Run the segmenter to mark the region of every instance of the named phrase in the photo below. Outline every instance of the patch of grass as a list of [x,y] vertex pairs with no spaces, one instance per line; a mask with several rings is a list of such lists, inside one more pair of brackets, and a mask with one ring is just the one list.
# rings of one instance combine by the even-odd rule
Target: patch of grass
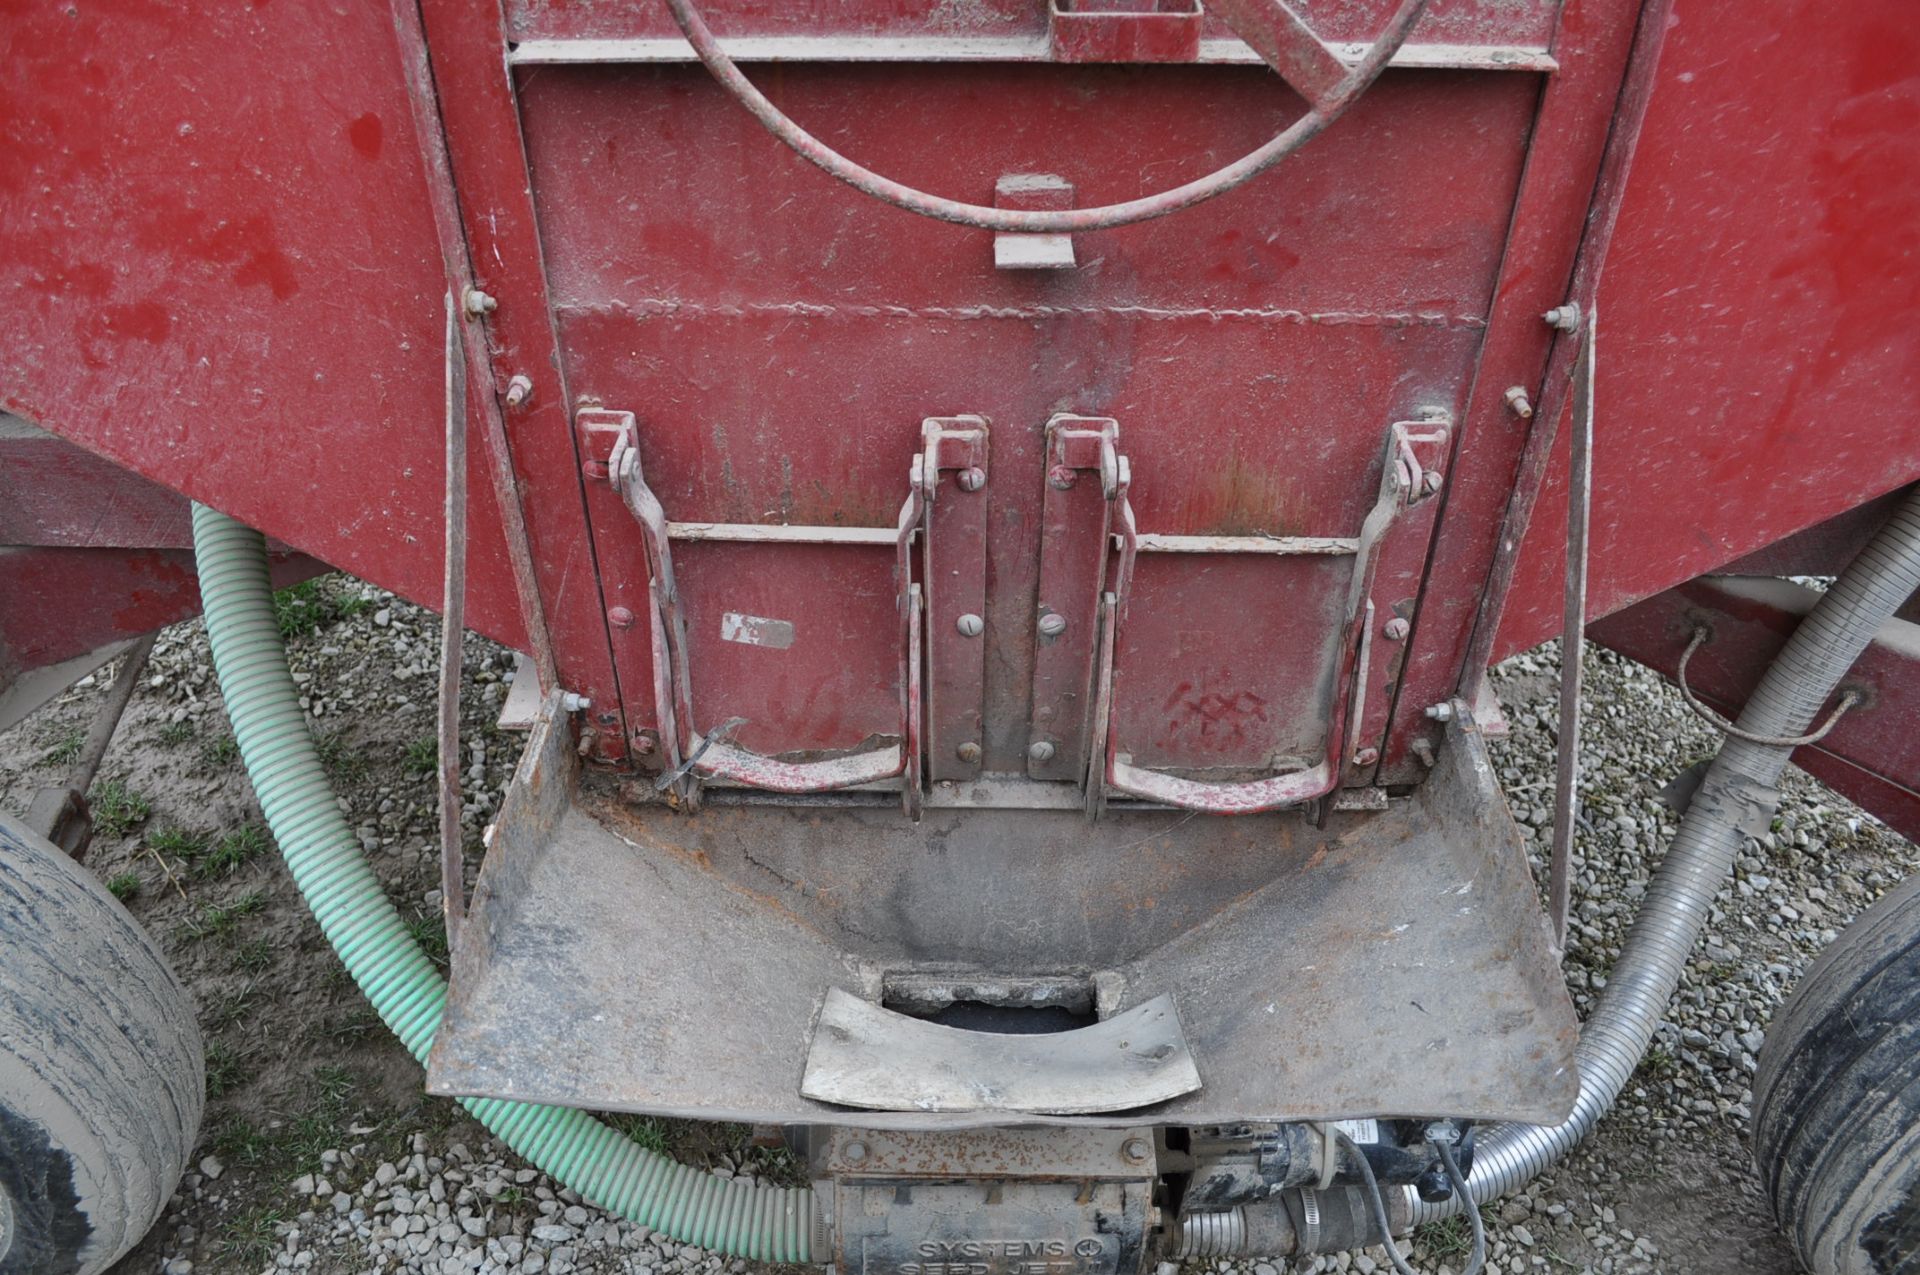
[[151,815],[151,805],[147,798],[130,788],[119,780],[108,780],[94,787],[88,795],[88,802],[95,830],[109,837],[122,837],[134,827],[144,822]]
[[497,1206],[510,1207],[517,1206],[525,1201],[526,1197],[524,1192],[517,1186],[509,1186],[493,1197],[493,1201]]
[[190,718],[167,723],[156,734],[157,741],[162,745],[168,747],[177,747],[186,743],[196,736],[196,726]]
[[438,746],[436,738],[430,736],[414,739],[405,748],[404,763],[408,771],[420,775],[432,775],[438,770]]
[[1471,1228],[1466,1219],[1457,1214],[1415,1227],[1412,1238],[1429,1256],[1442,1261],[1449,1261],[1463,1257],[1472,1250]]
[[206,838],[203,834],[175,826],[171,826],[153,831],[147,838],[147,846],[155,852],[186,861],[197,860],[206,850]]
[[248,824],[225,834],[195,862],[195,874],[202,877],[230,876],[242,866],[272,847],[272,841],[266,830],[258,825]]
[[337,781],[354,782],[364,778],[370,770],[369,758],[348,738],[346,730],[337,730],[315,737],[316,752],[329,775]]
[[209,766],[217,769],[229,767],[239,759],[240,754],[238,745],[231,733],[223,732],[210,739],[203,744],[200,752],[201,760]]
[[406,922],[406,929],[413,939],[437,966],[444,970],[449,964],[449,946],[443,917],[435,912],[416,915]]
[[257,937],[236,945],[232,958],[234,968],[244,973],[256,974],[264,971],[273,965],[273,952],[269,941],[263,937]]
[[275,619],[282,636],[289,639],[311,635],[346,619],[363,613],[371,608],[371,602],[330,579],[316,578],[276,591],[274,597]]
[[207,1043],[205,1050],[205,1088],[208,1099],[216,1099],[236,1089],[248,1079],[243,1055],[224,1041],[212,1040]]
[[182,937],[196,941],[213,938],[231,941],[236,933],[239,921],[244,917],[260,911],[265,907],[266,900],[262,894],[254,891],[225,905],[208,905],[181,926]]
[[106,882],[106,888],[117,899],[124,903],[136,898],[142,890],[143,882],[138,873],[129,871],[117,874]]
[[243,1021],[251,1014],[256,1005],[256,995],[253,989],[248,988],[239,992],[223,996],[216,1001],[209,1010],[205,1022],[209,1030],[217,1032]]
[[41,757],[44,764],[62,766],[69,765],[78,758],[84,741],[84,734],[78,727],[68,729],[55,737],[53,744]]
[[670,1126],[660,1118],[623,1113],[618,1113],[605,1117],[612,1127],[643,1148],[664,1156],[672,1155]]
[[1678,1061],[1674,1055],[1662,1046],[1654,1045],[1646,1051],[1636,1069],[1637,1073],[1656,1082],[1662,1081],[1674,1075],[1678,1069]]
[[286,1219],[278,1207],[263,1205],[245,1211],[222,1223],[219,1229],[218,1249],[222,1257],[231,1261],[233,1269],[252,1269],[271,1266],[282,1245],[278,1228]]

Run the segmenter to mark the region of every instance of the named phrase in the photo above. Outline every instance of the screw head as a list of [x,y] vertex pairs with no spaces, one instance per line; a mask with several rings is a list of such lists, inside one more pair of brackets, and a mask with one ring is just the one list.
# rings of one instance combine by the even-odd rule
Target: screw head
[[1436,471],[1428,470],[1423,474],[1421,486],[1423,494],[1432,495],[1439,490],[1443,481],[1441,474]]
[[525,404],[532,394],[533,386],[530,378],[522,374],[517,374],[510,378],[504,393],[504,404],[510,408],[517,408]]
[[1354,754],[1353,761],[1356,766],[1370,766],[1379,760],[1379,754],[1376,748],[1369,746],[1359,750]]
[[1401,617],[1394,617],[1386,622],[1382,632],[1387,638],[1396,641],[1405,639],[1410,631],[1410,626],[1407,620]]
[[842,1150],[842,1158],[849,1163],[861,1163],[867,1158],[868,1150],[865,1144],[858,1141],[847,1143]]
[[1042,636],[1055,637],[1062,633],[1068,625],[1065,617],[1057,613],[1049,612],[1041,616],[1038,622],[1038,631]]
[[980,759],[982,754],[980,745],[976,742],[968,741],[958,745],[956,749],[956,755],[962,762],[970,764],[977,763]]
[[984,630],[984,622],[981,616],[971,613],[966,613],[958,617],[956,621],[957,631],[962,635],[970,638],[980,636]]
[[960,471],[957,476],[958,485],[963,491],[972,492],[980,490],[986,483],[986,474],[984,470],[978,467],[969,467]]
[[1144,1163],[1151,1155],[1152,1149],[1145,1139],[1136,1137],[1126,1140],[1121,1149],[1124,1158],[1133,1163]]
[[1033,763],[1046,763],[1054,757],[1056,750],[1055,744],[1048,740],[1039,740],[1029,745],[1028,756]]
[[1064,465],[1051,466],[1048,472],[1048,480],[1050,485],[1057,490],[1068,490],[1075,485],[1078,475],[1077,471]]
[[623,606],[615,606],[609,610],[608,615],[609,624],[618,629],[628,629],[635,623],[635,616],[631,610]]

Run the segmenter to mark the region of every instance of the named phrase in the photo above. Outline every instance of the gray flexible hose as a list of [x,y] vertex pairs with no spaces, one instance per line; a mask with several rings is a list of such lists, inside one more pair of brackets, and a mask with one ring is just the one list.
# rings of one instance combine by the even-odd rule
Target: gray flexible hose
[[[1726,880],[1747,836],[1765,831],[1778,800],[1776,785],[1793,748],[1728,736],[1697,790],[1640,910],[1599,1002],[1583,1029],[1576,1053],[1581,1085],[1571,1117],[1557,1127],[1506,1123],[1479,1132],[1469,1184],[1476,1205],[1518,1189],[1576,1147],[1612,1105],[1638,1064],[1666,1010],[1720,885]],[[1805,732],[1882,624],[1920,588],[1920,489],[1916,489],[1800,624],[1738,716],[1737,725],[1748,735],[1791,737]],[[1458,1210],[1458,1198],[1427,1204],[1407,1189],[1415,1223],[1436,1220]]]

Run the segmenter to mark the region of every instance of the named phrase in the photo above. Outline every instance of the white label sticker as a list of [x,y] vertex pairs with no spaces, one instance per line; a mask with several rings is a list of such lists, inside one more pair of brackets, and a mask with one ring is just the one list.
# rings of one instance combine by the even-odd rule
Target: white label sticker
[[785,650],[792,646],[795,639],[795,628],[792,622],[731,612],[722,614],[721,638],[725,641]]
[[1375,1118],[1336,1121],[1334,1127],[1345,1134],[1357,1144],[1371,1144],[1379,1142],[1378,1122]]

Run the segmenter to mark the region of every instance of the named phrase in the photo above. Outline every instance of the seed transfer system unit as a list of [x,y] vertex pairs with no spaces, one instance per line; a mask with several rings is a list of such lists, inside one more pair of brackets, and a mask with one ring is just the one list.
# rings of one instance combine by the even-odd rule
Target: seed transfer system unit
[[[1605,1111],[1672,991],[1726,839],[1763,825],[1787,756],[1909,835],[1920,831],[1920,632],[1911,624],[1920,449],[1920,28],[1899,0],[1714,6],[1687,0],[951,0],[409,0],[337,7],[264,0],[249,6],[27,5],[6,18],[0,129],[0,727],[204,602],[229,710],[273,828],[330,937],[442,1093],[467,1098],[597,1200],[699,1243],[878,1275],[1126,1275],[1174,1255],[1325,1252],[1523,1182]],[[451,988],[379,950],[327,842],[331,806],[287,777],[306,739],[265,724],[285,672],[254,626],[264,588],[333,567],[375,582],[527,654],[513,701],[530,743],[483,853],[460,853],[453,644],[442,695]],[[1586,1038],[1559,976],[1577,812],[1581,633],[1678,678],[1704,712],[1741,713]],[[1488,759],[1490,662],[1559,635],[1570,657],[1545,908]],[[808,1156],[812,1191],[752,1191],[652,1164],[610,1170],[583,1118],[513,1103],[777,1125]],[[1789,1152],[1768,1180],[1814,1269],[1893,1270],[1920,1229],[1908,1206],[1807,1204]],[[42,833],[83,844],[86,776],[35,805]],[[1786,578],[1843,575],[1826,596]]]

